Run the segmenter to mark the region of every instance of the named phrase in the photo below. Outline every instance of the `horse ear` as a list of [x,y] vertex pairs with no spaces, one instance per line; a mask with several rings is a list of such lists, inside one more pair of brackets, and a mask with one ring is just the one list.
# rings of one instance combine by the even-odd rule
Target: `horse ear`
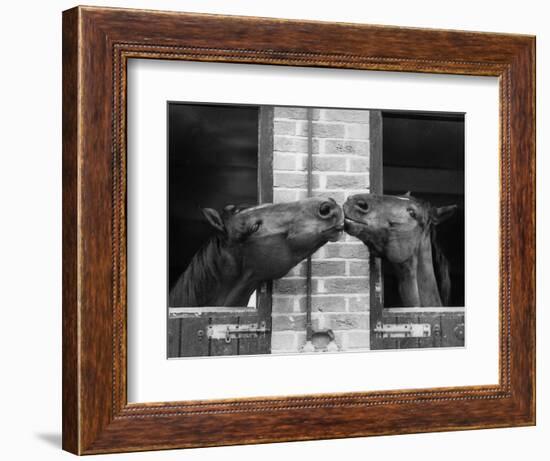
[[203,214],[207,220],[214,228],[223,233],[227,232],[226,231],[224,223],[221,217],[217,211],[213,209],[209,208],[202,208],[201,210]]
[[432,209],[432,218],[435,224],[439,224],[443,222],[449,218],[455,213],[457,209],[457,205],[449,205],[451,206],[446,206]]
[[404,194],[402,195],[406,197],[411,197],[411,191],[408,191]]

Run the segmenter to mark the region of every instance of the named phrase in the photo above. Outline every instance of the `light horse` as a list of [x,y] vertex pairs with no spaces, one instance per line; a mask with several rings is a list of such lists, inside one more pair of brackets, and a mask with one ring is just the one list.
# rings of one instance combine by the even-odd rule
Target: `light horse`
[[373,254],[391,262],[398,280],[398,287],[403,306],[410,307],[435,307],[449,304],[451,287],[448,262],[436,240],[436,226],[450,217],[456,211],[457,205],[434,207],[427,202],[413,197],[408,193],[403,196],[361,194],[350,196],[344,205],[346,232],[362,240]]
[[170,292],[169,303],[171,307],[231,306],[246,306],[250,297],[262,282],[279,278],[285,275],[289,270],[329,241],[339,240],[344,228],[344,216],[341,207],[332,199],[311,198],[294,202],[262,205],[245,208],[229,205],[224,208],[221,214],[209,207],[202,210],[206,219],[215,230],[215,234],[195,255]]

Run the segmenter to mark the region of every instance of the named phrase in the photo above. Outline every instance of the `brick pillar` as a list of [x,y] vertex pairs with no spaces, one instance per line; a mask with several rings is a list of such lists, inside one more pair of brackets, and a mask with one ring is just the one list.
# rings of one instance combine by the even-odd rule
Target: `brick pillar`
[[[312,320],[314,329],[329,328],[334,331],[338,347],[343,351],[369,348],[369,290],[368,251],[362,242],[346,234],[339,242],[330,242],[312,256]],[[313,114],[313,196],[331,197],[342,205],[348,195],[369,191],[369,110],[314,109]],[[297,200],[307,196],[307,127],[306,108],[276,107],[274,113],[274,150],[273,157],[274,179],[274,202],[280,202]],[[273,285],[273,314],[272,353],[289,352],[298,352],[305,341],[305,321],[306,292],[305,263],[301,263]]]

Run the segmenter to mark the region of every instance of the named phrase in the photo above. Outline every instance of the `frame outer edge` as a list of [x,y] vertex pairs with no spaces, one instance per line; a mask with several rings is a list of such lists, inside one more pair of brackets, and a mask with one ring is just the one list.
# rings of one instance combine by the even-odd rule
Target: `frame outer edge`
[[77,7],[77,72],[76,79],[78,83],[76,159],[77,189],[76,195],[77,217],[77,303],[75,309],[77,313],[76,325],[78,360],[78,395],[79,454],[90,453],[91,448],[110,427],[117,412],[117,398],[114,391],[119,382],[114,371],[116,345],[114,340],[117,329],[114,319],[119,291],[115,291],[114,277],[122,277],[119,265],[113,266],[113,255],[118,253],[117,228],[113,227],[119,223],[113,216],[113,204],[117,205],[120,183],[113,175],[114,163],[119,161],[112,141],[113,125],[112,103],[115,91],[112,85],[113,77],[112,44],[101,21],[97,21],[85,7]]
[[513,237],[512,265],[523,267],[522,271],[512,271],[512,285],[515,290],[512,308],[517,310],[524,309],[524,314],[515,313],[517,328],[524,335],[521,339],[516,335],[516,341],[520,340],[513,350],[517,354],[515,366],[524,371],[518,378],[517,388],[519,408],[526,425],[536,425],[536,107],[536,37],[529,37],[525,46],[515,59],[513,67],[514,76],[512,90],[512,113],[518,114],[512,126],[512,146],[517,150],[512,157],[513,165],[512,178],[518,178],[513,189],[515,194],[512,204],[512,220],[521,224]]
[[531,407],[532,415],[532,424],[536,426],[537,412],[536,402],[537,392],[536,343],[536,331],[537,296],[536,287],[537,280],[536,275],[537,271],[536,262],[536,235],[537,231],[536,222],[537,217],[536,178],[536,154],[537,150],[536,131],[536,94],[537,90],[536,79],[536,68],[537,64],[536,53],[537,41],[535,35],[531,42],[530,53],[532,78],[530,82],[532,86],[532,98],[530,108],[532,112],[532,130],[531,143],[533,162],[530,181],[532,182],[534,190],[533,194],[532,217],[533,217],[534,233],[533,237],[535,246],[534,253],[534,267],[532,276],[534,283],[534,297],[532,322],[531,326],[533,355],[531,363],[533,387]]
[[510,328],[509,362],[511,379],[510,386],[513,403],[513,422],[508,426],[536,426],[536,234],[536,159],[535,106],[536,82],[535,37],[525,37],[522,45],[510,61],[509,71],[510,114],[508,138],[510,153],[510,168],[508,181],[510,233],[509,255],[510,259],[510,317],[508,321]]
[[78,204],[79,174],[78,169],[79,107],[79,24],[80,16],[78,7],[63,12],[62,19],[62,194],[62,335],[62,449],[75,454],[80,453],[80,398],[79,361],[78,307],[79,264],[78,251]]
[[[106,254],[105,242],[112,236],[111,218],[105,205],[112,198],[110,191],[117,190],[116,178],[112,178],[105,155],[110,149],[103,137],[113,122],[107,119],[110,113],[106,105],[117,91],[109,86],[110,69],[114,69],[110,52],[123,33],[142,39],[139,34],[148,33],[151,28],[144,22],[135,30],[120,25],[129,13],[141,16],[133,10],[112,10],[78,7],[63,13],[63,366],[63,448],[73,453],[82,454],[297,440],[304,440],[442,430],[429,425],[417,424],[413,427],[387,427],[383,429],[364,429],[365,417],[379,414],[357,406],[349,419],[344,408],[336,409],[328,405],[299,406],[276,417],[267,407],[262,417],[240,414],[208,414],[138,415],[131,419],[120,413],[111,391],[117,383],[106,359],[116,344],[109,342],[117,330],[110,320],[108,296],[113,294],[107,281],[114,271],[94,248],[99,245]],[[528,337],[534,333],[533,292],[520,302],[521,296],[534,286],[534,267],[516,279],[514,317],[521,316],[512,325],[512,329],[529,338],[522,347],[514,349],[521,357],[513,357],[515,397],[502,402],[502,409],[510,412],[509,419],[503,420],[503,414],[489,422],[483,419],[483,412],[495,406],[483,396],[476,402],[464,402],[478,421],[458,419],[440,427],[446,430],[457,430],[532,424],[534,420],[534,337]],[[512,187],[513,197],[519,198],[521,209],[514,216],[523,216],[534,211],[534,81],[523,75],[518,104],[529,106],[522,113],[528,120],[512,129],[512,181],[517,174],[517,185]],[[510,46],[500,56],[498,65],[521,61],[520,71],[532,72],[534,65],[534,40],[503,35],[498,37],[501,43],[491,43],[499,52],[507,41]],[[526,218],[527,229],[514,233],[515,239],[523,237],[527,240],[514,247],[528,250],[512,260],[530,264],[534,258],[534,214]],[[244,19],[226,18],[229,32],[236,34],[228,46],[232,49],[241,42],[240,28]],[[263,418],[267,419],[264,433],[243,436],[237,423],[244,422],[254,428]],[[322,418],[335,422],[346,421],[344,431],[326,431],[316,426]],[[460,399],[452,397],[446,403],[424,400],[425,407],[443,411],[456,405]],[[310,432],[289,433],[288,428],[294,425],[295,415],[308,423]],[[193,428],[196,423],[202,432],[176,443],[170,437]],[[445,73],[451,62],[428,68],[422,55],[423,71]],[[331,26],[297,21],[284,22],[289,26],[311,28]],[[144,441],[142,437],[158,430],[168,416],[174,419],[156,432],[154,441]],[[212,439],[209,433],[215,422],[226,429]],[[280,426],[279,434],[266,436],[274,420]],[[311,65],[326,65],[313,52]],[[177,43],[182,41],[180,29],[176,28],[172,39]],[[182,15],[192,26],[199,15]],[[487,51],[476,48],[481,60],[486,60]],[[440,34],[459,40],[460,36],[448,31]],[[229,56],[231,62],[245,62],[240,56]],[[409,70],[408,66],[399,61],[396,70]],[[97,142],[87,137],[95,132],[101,133]],[[397,402],[396,407],[407,409],[410,402]],[[215,53],[196,60],[217,60]],[[261,54],[270,52],[264,43],[257,51]],[[275,56],[273,62],[281,63],[286,59]],[[464,74],[479,75],[468,67]],[[486,41],[494,42],[495,37],[487,34]],[[167,437],[161,444],[156,435]],[[166,45],[165,37],[160,37],[160,43]],[[456,66],[468,64],[457,60]],[[525,134],[520,142],[515,136]],[[523,186],[522,195],[515,191]],[[422,32],[410,30],[416,36]],[[277,20],[265,21],[275,25]]]

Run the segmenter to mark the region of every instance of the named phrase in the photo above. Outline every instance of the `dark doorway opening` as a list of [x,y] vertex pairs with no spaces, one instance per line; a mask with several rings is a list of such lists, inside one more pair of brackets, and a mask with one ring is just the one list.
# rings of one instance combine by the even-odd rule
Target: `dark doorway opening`
[[[433,206],[458,205],[457,212],[447,221],[438,226],[438,239],[450,264],[451,288],[451,299],[450,306],[464,306],[464,285],[465,233],[464,202],[464,169],[465,165],[464,134],[464,114],[392,112],[382,112],[383,177],[382,181],[384,194],[399,195],[409,191],[416,197],[429,201]],[[384,307],[402,307],[397,288],[397,281],[389,265],[382,263]]]
[[169,289],[173,286],[200,247],[212,236],[212,230],[203,217],[201,208],[208,207],[220,210],[228,204],[248,204],[253,205],[258,203],[258,146],[259,108],[254,106],[235,106],[177,103],[168,103],[168,110],[168,239]]

